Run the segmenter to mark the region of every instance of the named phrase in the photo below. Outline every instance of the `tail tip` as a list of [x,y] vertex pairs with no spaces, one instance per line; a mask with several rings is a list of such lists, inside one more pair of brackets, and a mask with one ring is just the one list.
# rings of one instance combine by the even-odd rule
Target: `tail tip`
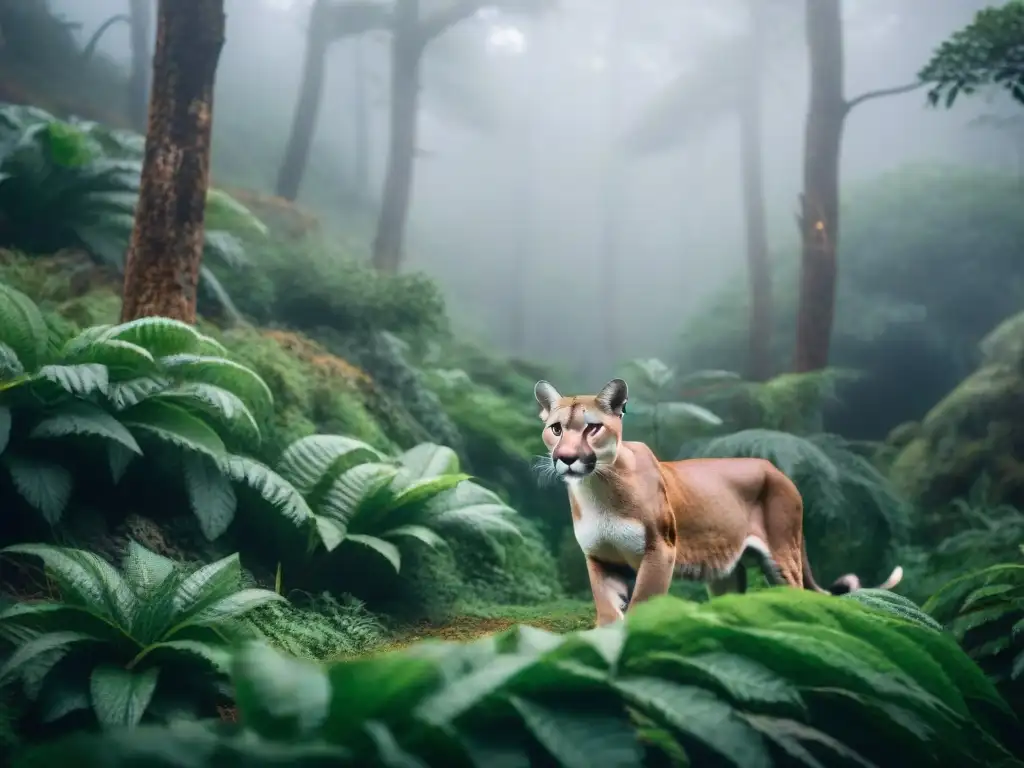
[[886,581],[881,584],[878,588],[881,589],[891,589],[901,582],[904,574],[903,568],[901,566],[897,565],[892,572]]

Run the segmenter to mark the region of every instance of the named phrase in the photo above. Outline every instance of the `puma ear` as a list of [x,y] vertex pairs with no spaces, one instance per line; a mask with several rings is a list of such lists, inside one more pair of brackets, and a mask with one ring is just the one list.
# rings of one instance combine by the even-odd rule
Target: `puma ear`
[[604,410],[610,413],[621,417],[625,410],[625,406],[628,400],[628,390],[626,382],[624,380],[616,378],[607,383],[596,396],[597,403]]
[[546,420],[554,406],[561,398],[560,394],[548,381],[542,380],[536,383],[534,393],[537,401],[541,408],[540,417],[542,420]]

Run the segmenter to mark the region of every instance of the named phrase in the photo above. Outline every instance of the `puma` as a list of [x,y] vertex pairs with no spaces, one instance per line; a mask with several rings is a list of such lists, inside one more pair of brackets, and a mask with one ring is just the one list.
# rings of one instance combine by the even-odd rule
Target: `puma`
[[[667,592],[673,577],[705,582],[712,596],[746,591],[746,567],[758,566],[770,584],[810,589],[822,593],[840,594],[861,588],[860,579],[852,573],[839,578],[828,591],[816,584],[808,559],[803,534],[803,502],[796,485],[770,462],[758,458],[706,459],[661,462],[644,443],[622,441],[622,419],[628,398],[627,383],[615,378],[593,396],[563,396],[548,382],[539,380],[534,389],[544,427],[542,435],[551,457],[547,470],[567,485],[575,537],[585,555],[599,626],[621,619],[626,611],[644,601]],[[890,589],[902,580],[903,570],[898,566],[879,588]],[[635,573],[635,584],[630,597],[627,578]]]

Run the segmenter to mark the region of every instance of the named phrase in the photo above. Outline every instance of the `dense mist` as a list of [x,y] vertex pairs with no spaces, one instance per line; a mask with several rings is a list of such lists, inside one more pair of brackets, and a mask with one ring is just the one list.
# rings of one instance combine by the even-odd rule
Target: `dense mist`
[[[740,3],[654,0],[566,0],[541,15],[483,12],[443,34],[427,51],[406,264],[438,279],[446,292],[452,315],[463,329],[510,352],[557,363],[596,380],[618,360],[662,354],[710,292],[729,281],[744,280],[741,182],[735,116],[706,97],[733,79],[728,51],[747,23]],[[233,183],[272,190],[295,108],[306,44],[310,0],[228,0],[227,42],[217,75],[214,169]],[[340,231],[371,230],[387,149],[387,34],[371,34],[341,41],[330,49],[323,101],[299,200]],[[951,163],[999,169],[1012,158],[1012,147],[968,126],[974,116],[1000,107],[972,102],[950,111],[928,108],[923,89],[865,103],[848,118],[842,150],[843,189],[905,164]],[[798,238],[793,222],[802,171],[802,142],[808,90],[807,56],[799,4],[773,1],[766,12],[772,33],[763,77],[765,194],[771,251],[777,260],[795,257]],[[910,83],[938,43],[969,20],[983,2],[851,1],[845,4],[847,96]],[[126,0],[63,1],[54,3],[87,39],[107,17],[125,11]],[[359,171],[353,113],[358,88],[370,109],[367,170]],[[115,25],[101,39],[98,50],[121,65],[129,61],[128,25]],[[629,137],[654,120],[673,137],[654,151],[639,151]],[[360,172],[367,173],[370,203],[360,203],[354,192]]]

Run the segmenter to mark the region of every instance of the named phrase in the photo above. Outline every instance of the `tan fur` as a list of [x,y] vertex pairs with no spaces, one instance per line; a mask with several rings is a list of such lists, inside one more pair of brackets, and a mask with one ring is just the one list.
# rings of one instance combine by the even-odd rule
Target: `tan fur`
[[[768,461],[757,459],[707,459],[661,462],[644,443],[622,441],[622,420],[628,398],[626,382],[615,378],[595,396],[562,397],[548,382],[538,382],[535,392],[544,426],[542,436],[552,458],[552,471],[567,483],[575,534],[585,552],[599,626],[623,617],[623,610],[667,591],[673,576],[705,582],[713,595],[746,591],[746,567],[752,558],[771,583],[835,594],[860,588],[860,580],[852,574],[841,577],[826,591],[815,582],[808,559],[803,535],[801,495],[792,481]],[[899,566],[880,588],[892,588],[903,578]],[[626,607],[628,586],[624,572],[636,571],[633,594]]]

